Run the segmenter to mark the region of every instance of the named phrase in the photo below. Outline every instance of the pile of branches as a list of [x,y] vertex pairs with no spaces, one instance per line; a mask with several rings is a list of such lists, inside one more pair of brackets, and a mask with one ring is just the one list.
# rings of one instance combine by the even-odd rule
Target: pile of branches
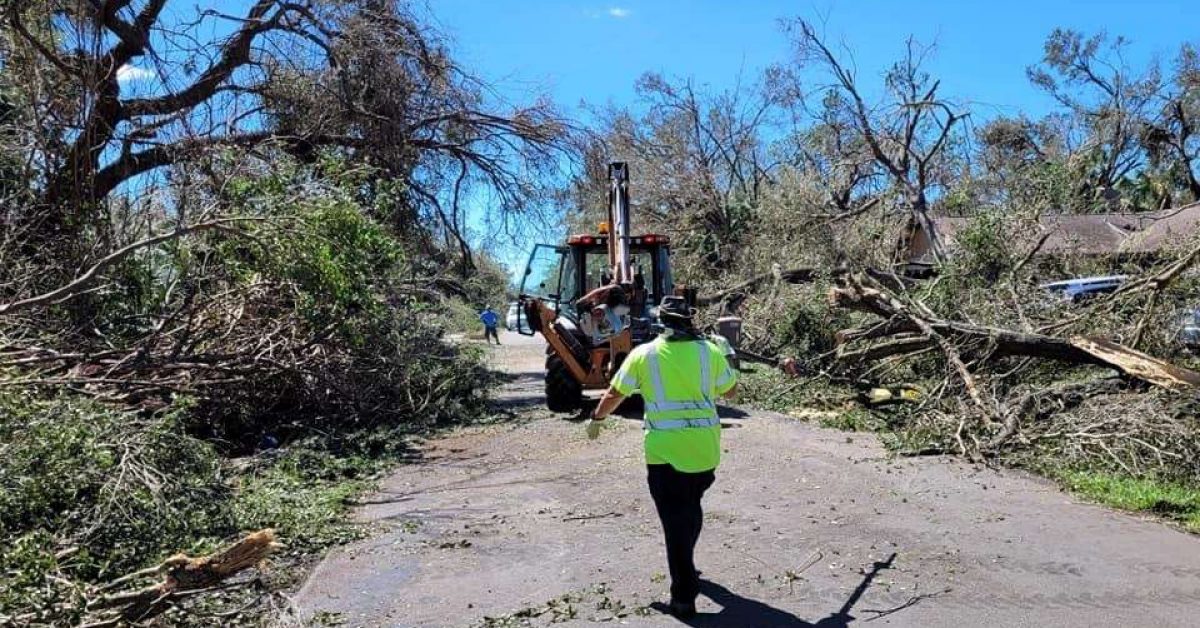
[[[201,434],[252,445],[262,433],[287,423],[315,418],[400,423],[414,416],[452,414],[457,408],[452,400],[473,398],[478,366],[443,341],[437,312],[442,311],[446,285],[458,285],[451,277],[430,275],[402,263],[402,244],[351,205],[330,209],[323,204],[339,198],[337,191],[319,194],[309,191],[263,202],[292,210],[255,215],[210,212],[188,224],[162,225],[95,260],[71,279],[36,294],[18,294],[0,304],[0,385],[8,390],[72,391],[120,407],[157,410],[184,396],[198,401],[193,421]],[[36,286],[36,277],[19,277],[9,285]]]
[[[239,224],[256,220],[250,217],[223,217],[182,226],[132,242],[101,258],[69,282],[42,293],[0,303],[3,337],[0,343],[0,367],[21,375],[4,379],[6,388],[63,386],[108,401],[147,401],[156,396],[187,392],[203,387],[242,382],[247,362],[269,363],[276,357],[273,350],[282,344],[275,334],[240,329],[238,323],[246,314],[245,304],[264,294],[265,285],[237,286],[217,294],[193,294],[163,309],[139,337],[115,339],[96,329],[97,343],[75,333],[46,334],[47,307],[62,305],[88,294],[115,288],[106,272],[134,258],[138,253],[208,231],[221,231],[235,238],[250,236]],[[204,349],[217,346],[217,341],[233,344],[251,338],[246,350],[232,354]],[[167,296],[181,290],[181,277],[167,287]],[[72,340],[70,348],[61,347],[64,334]]]
[[[1138,419],[1144,427],[1155,422],[1142,439],[1114,426],[1131,417],[1127,413],[1068,431],[1045,429],[1045,418],[1088,402],[1092,398],[1157,389],[1185,399],[1200,389],[1200,373],[1104,338],[1079,336],[1061,337],[1035,331],[1018,331],[943,318],[914,295],[905,279],[875,271],[861,273],[840,275],[829,296],[832,307],[870,314],[869,324],[840,331],[833,358],[840,369],[858,369],[859,377],[886,372],[886,367],[933,354],[947,367],[942,381],[929,388],[933,393],[921,403],[928,412],[920,419],[953,426],[952,445],[923,447],[917,453],[957,453],[972,458],[992,457],[1017,443],[1028,445],[1037,440],[1068,439],[1064,447],[1103,449],[1117,466],[1140,465],[1146,455],[1179,458],[1196,454],[1173,451],[1168,436],[1181,430],[1177,422]],[[1126,285],[1125,292],[1164,287],[1197,258],[1195,250],[1158,274]],[[1041,360],[1061,365],[1053,370],[1058,382],[1047,385],[1020,385],[1017,375]],[[1106,443],[1131,438],[1139,443],[1138,452],[1128,457],[1117,455]],[[1075,366],[1090,367],[1090,377],[1078,378]],[[1159,401],[1172,399],[1169,394],[1156,397]],[[1144,318],[1133,338],[1140,337]]]
[[1194,420],[1198,409],[1196,397],[1158,390],[1139,391],[1135,393],[1083,390],[1058,396],[1040,395],[1039,405],[1030,409],[1009,453],[1016,461],[1026,458],[1034,465],[1033,456],[1040,451],[1052,450],[1061,465],[1067,468],[1098,468],[1132,477],[1151,477],[1191,484],[1197,481],[1197,471],[1200,467],[1200,423]]

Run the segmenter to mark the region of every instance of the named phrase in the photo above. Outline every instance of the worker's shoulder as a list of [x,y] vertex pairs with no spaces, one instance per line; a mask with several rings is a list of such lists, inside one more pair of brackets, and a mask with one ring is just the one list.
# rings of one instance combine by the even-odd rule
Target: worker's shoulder
[[726,340],[719,337],[708,337],[704,339],[704,343],[709,351],[723,357],[734,354],[733,346]]

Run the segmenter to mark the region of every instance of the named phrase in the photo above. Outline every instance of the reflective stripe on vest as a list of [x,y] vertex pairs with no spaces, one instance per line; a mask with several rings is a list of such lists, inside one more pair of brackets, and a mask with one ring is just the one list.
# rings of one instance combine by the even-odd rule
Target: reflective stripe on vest
[[699,419],[674,419],[651,421],[646,422],[647,429],[658,431],[659,430],[672,430],[688,428],[699,428],[720,426],[720,419],[716,417],[710,417]]
[[[716,405],[708,391],[712,385],[710,349],[706,341],[700,341],[698,345],[699,356],[701,400],[669,400],[664,383],[661,369],[656,351],[652,350],[646,353],[646,367],[654,396],[654,400],[645,399],[645,409],[644,428],[656,431],[719,426],[719,420],[716,416]],[[706,416],[695,418],[669,418],[655,419],[651,414],[675,411],[690,411]]]
[[706,402],[715,407],[709,394],[709,390],[712,383],[710,361],[711,350],[707,341],[702,340],[699,343],[700,383],[700,387],[701,393]]
[[645,408],[650,411],[661,412],[681,410],[715,410],[715,405],[708,401],[675,401],[649,402],[645,402]]
[[655,396],[658,401],[664,401],[667,399],[656,352],[652,350],[647,353],[647,367]]

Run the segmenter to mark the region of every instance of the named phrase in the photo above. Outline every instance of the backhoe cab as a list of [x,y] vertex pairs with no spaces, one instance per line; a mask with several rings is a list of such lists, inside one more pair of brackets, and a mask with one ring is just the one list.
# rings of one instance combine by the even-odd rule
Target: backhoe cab
[[545,387],[548,409],[558,412],[572,412],[579,408],[584,390],[603,389],[632,348],[655,337],[656,308],[663,298],[676,292],[671,277],[669,239],[659,234],[630,235],[627,164],[619,162],[609,164],[608,220],[600,224],[597,234],[571,235],[564,246],[537,244],[530,258],[521,284],[519,314],[528,321],[529,334],[540,333],[548,340]]

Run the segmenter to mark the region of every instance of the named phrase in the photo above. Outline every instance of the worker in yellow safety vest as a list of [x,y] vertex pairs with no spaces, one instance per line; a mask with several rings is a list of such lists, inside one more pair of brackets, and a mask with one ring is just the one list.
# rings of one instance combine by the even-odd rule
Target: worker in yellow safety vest
[[695,599],[699,592],[699,575],[694,566],[694,549],[702,528],[702,496],[715,480],[714,470],[719,464],[721,428],[716,406],[717,396],[732,397],[736,387],[736,372],[731,369],[722,349],[702,335],[693,325],[694,310],[680,297],[666,297],[659,307],[659,318],[666,330],[656,340],[636,347],[625,359],[593,414],[587,428],[588,438],[596,438],[605,417],[615,410],[624,398],[639,391],[644,401],[644,443],[649,489],[663,527],[671,582],[670,613],[685,618],[695,615]]

